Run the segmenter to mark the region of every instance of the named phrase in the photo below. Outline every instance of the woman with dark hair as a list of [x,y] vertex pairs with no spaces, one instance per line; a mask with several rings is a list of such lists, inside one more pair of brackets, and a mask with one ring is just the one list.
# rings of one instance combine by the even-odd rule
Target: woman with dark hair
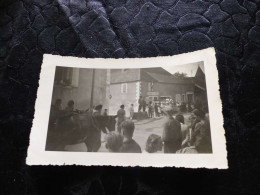
[[162,145],[162,140],[160,136],[155,134],[151,134],[148,138],[146,144],[145,152],[150,153],[156,153],[157,151],[161,151],[162,149],[163,143]]
[[210,126],[209,121],[205,119],[205,114],[203,111],[196,109],[193,112],[195,116],[197,121],[198,121],[195,125],[195,127],[190,139],[190,145],[195,146],[196,148],[199,153],[212,153],[211,137]]

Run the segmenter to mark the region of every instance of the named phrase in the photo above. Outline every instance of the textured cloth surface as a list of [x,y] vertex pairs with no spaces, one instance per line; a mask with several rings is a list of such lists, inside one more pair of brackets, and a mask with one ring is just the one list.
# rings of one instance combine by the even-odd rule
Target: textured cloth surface
[[[260,0],[120,0],[31,0],[13,1],[0,1],[0,86],[0,160],[1,168],[0,173],[1,187],[5,194],[179,194],[184,193],[231,194],[258,194],[260,189],[259,174],[260,154],[258,150],[260,146],[259,119],[259,86],[260,38]],[[215,46],[217,54],[217,66],[219,73],[220,92],[223,104],[224,125],[226,132],[229,166],[229,170],[196,170],[169,168],[160,169],[152,168],[84,167],[43,167],[37,166],[29,167],[25,165],[25,160],[34,111],[34,107],[43,53],[48,53],[81,57],[142,57],[172,55],[205,48]]]

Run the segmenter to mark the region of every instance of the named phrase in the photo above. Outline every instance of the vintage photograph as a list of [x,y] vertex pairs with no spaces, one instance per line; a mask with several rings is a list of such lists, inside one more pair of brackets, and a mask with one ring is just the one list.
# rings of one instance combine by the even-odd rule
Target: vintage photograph
[[209,118],[206,84],[204,66],[204,62],[200,61],[180,66],[174,66],[165,68],[159,67],[148,68],[124,69],[101,69],[79,68],[57,66],[55,72],[52,99],[50,107],[50,112],[45,150],[50,151],[106,152],[133,153],[212,153],[211,134]]
[[45,54],[43,59],[35,108],[35,112],[26,162],[29,165],[91,165],[160,167],[171,166],[196,168],[200,167],[213,168],[227,168],[227,156],[223,124],[222,105],[219,92],[218,75],[216,64],[215,52],[213,48],[174,56],[142,58],[106,59],[101,58],[89,59]]

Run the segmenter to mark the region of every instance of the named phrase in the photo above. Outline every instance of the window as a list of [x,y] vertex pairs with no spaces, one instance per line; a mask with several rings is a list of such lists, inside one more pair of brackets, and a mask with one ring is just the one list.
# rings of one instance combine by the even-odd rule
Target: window
[[79,69],[78,68],[62,67],[58,67],[57,65],[55,75],[55,85],[65,86],[69,86],[76,87],[78,86]]
[[121,93],[127,93],[127,83],[122,83],[121,86]]
[[185,102],[185,94],[183,94],[182,97],[182,102]]
[[154,83],[153,82],[149,82],[148,85],[148,91],[150,92],[154,91]]

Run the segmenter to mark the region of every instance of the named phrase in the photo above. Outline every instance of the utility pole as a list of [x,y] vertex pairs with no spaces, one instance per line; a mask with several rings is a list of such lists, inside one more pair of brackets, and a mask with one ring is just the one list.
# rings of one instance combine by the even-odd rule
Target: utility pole
[[92,81],[91,92],[90,107],[91,111],[93,107],[93,103],[94,91],[95,77],[95,69],[92,69]]

